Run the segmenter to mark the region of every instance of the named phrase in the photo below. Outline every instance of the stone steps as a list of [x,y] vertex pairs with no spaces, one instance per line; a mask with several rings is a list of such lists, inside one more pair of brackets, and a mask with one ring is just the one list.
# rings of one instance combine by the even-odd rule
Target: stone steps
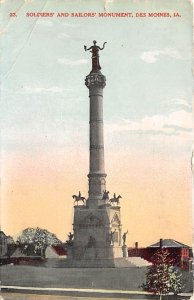
[[143,259],[139,257],[127,257],[129,258],[119,257],[121,258],[107,259],[86,259],[80,260],[60,259],[51,259],[47,260],[44,264],[45,267],[58,268],[127,268],[146,267],[152,264]]
[[137,267],[146,267],[151,265],[153,264],[144,259],[140,257],[129,257],[125,258],[128,259],[126,260],[133,264]]
[[114,263],[115,263],[115,267],[118,268],[134,268],[136,267],[135,264],[131,263],[133,262],[128,261],[128,259],[123,257],[119,258],[115,258]]
[[95,259],[81,260],[71,260],[65,259],[67,260],[48,260],[44,265],[45,267],[60,268],[101,268],[105,267],[109,268],[113,268],[115,267],[114,262],[112,259],[99,259],[93,260]]

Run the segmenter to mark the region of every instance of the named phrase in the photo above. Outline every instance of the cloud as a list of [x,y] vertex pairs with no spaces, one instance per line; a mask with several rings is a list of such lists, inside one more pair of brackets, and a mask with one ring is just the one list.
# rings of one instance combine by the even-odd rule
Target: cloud
[[176,103],[175,104],[181,105],[185,105],[191,108],[192,107],[190,103],[188,103],[185,99],[179,98],[173,98],[169,101]]
[[165,128],[171,128],[175,130],[173,131],[184,131],[191,132],[192,130],[192,128],[186,128],[175,125],[164,125]]
[[71,60],[69,59],[63,58],[59,58],[57,61],[58,63],[66,65],[74,66],[83,65],[81,64],[86,64],[88,63],[88,59]]
[[71,88],[67,88],[65,89],[57,86],[47,87],[38,87],[24,86],[23,88],[23,92],[28,94],[37,93],[37,94],[40,93],[50,92],[53,93],[63,93],[65,91],[69,91],[73,89]]
[[140,57],[142,60],[148,63],[154,63],[158,60],[159,56],[168,56],[172,58],[179,59],[181,59],[181,56],[178,50],[171,48],[166,48],[162,50],[160,50],[146,51],[141,54]]
[[187,111],[191,111],[192,109],[192,104],[185,100],[186,99],[178,98],[173,98],[169,101],[174,105],[175,105],[179,107],[181,107]]
[[126,119],[120,120],[120,122],[106,125],[108,131],[121,131],[129,131],[140,134],[152,134],[172,135],[187,134],[191,132],[192,126],[192,114],[187,112],[184,110],[180,110],[171,113],[167,115],[155,115],[143,118],[139,120],[133,121]]

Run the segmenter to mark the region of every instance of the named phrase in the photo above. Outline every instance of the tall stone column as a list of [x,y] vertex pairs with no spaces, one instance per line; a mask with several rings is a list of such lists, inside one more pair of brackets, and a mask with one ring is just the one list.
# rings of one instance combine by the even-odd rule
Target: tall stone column
[[99,61],[99,50],[104,50],[105,42],[102,48],[96,45],[96,41],[93,41],[93,45],[88,48],[84,46],[85,50],[91,50],[92,54],[92,70],[85,80],[85,84],[89,90],[90,108],[89,128],[90,130],[90,161],[88,179],[89,177],[89,196],[86,202],[80,204],[79,200],[83,200],[80,191],[78,196],[74,195],[73,197],[78,200],[74,207],[73,236],[74,234],[73,244],[68,255],[70,260],[72,257],[71,266],[83,267],[115,267],[115,257],[122,257],[121,235],[121,222],[119,200],[120,196],[116,197],[116,193],[109,201],[109,193],[106,189],[106,178],[104,158],[103,116],[103,90],[106,84],[106,77],[101,73],[101,69]]
[[103,89],[106,83],[106,77],[99,72],[97,73],[91,72],[86,78],[85,83],[89,90],[90,106],[90,162],[88,178],[89,176],[89,194],[88,205],[93,206],[98,206],[102,200],[103,194],[106,188],[106,184],[105,177],[106,179],[104,160],[104,148],[103,125]]
[[97,43],[94,40],[94,46],[92,46],[88,49],[84,49],[87,50],[92,49],[92,70],[88,76],[86,76],[85,83],[89,90],[90,106],[90,162],[88,178],[89,178],[89,197],[87,202],[87,206],[96,208],[101,204],[105,204],[105,200],[103,200],[103,194],[106,189],[106,176],[105,172],[104,155],[104,148],[103,125],[103,89],[106,84],[106,80],[105,76],[101,73],[100,68],[98,51],[104,49],[104,43],[103,48],[101,48],[95,44]]

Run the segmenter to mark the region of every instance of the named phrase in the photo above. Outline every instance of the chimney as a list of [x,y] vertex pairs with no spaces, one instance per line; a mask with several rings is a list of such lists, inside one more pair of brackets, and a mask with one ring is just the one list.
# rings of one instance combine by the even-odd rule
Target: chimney
[[135,249],[138,249],[138,242],[135,242]]
[[160,239],[159,244],[160,242],[160,249],[162,249],[163,245],[163,239]]

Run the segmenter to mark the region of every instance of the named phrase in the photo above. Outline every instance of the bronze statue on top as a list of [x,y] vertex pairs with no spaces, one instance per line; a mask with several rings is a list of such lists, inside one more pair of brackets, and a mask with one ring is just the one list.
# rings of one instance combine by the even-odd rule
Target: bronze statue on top
[[106,42],[103,43],[103,47],[102,48],[96,45],[97,42],[94,39],[93,43],[94,45],[89,47],[88,49],[87,46],[84,45],[84,47],[85,51],[92,50],[90,51],[92,54],[92,71],[97,71],[101,69],[99,61],[99,50],[103,50],[105,47]]
[[74,195],[71,197],[75,200],[74,203],[74,205],[76,201],[77,203],[78,206],[78,202],[81,201],[83,202],[83,205],[85,205],[86,198],[82,196],[81,197],[81,193],[80,190],[78,195]]
[[121,199],[122,197],[120,194],[117,198],[116,193],[114,193],[113,198],[112,198],[109,200],[111,204],[115,203],[113,204],[119,205],[120,202],[119,201],[120,197]]
[[106,191],[106,188],[103,193],[103,198],[101,199],[105,200],[109,200],[109,191]]

